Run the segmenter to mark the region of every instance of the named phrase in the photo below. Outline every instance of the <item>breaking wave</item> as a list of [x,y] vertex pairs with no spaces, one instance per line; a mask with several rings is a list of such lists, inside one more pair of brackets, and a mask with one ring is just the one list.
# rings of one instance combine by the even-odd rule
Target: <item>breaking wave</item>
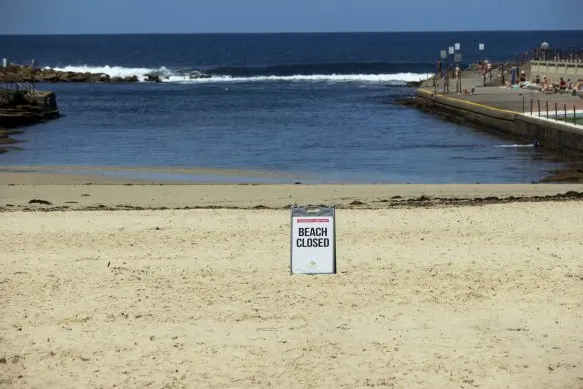
[[107,65],[101,66],[92,66],[82,65],[78,66],[68,65],[69,66],[57,67],[46,67],[43,69],[52,69],[57,71],[66,72],[84,73],[105,74],[109,75],[111,77],[126,77],[137,76],[139,80],[144,80],[148,74],[156,74],[161,76],[168,75],[172,75],[171,71],[164,67],[156,69],[146,68],[129,68],[117,66],[111,66]]
[[136,76],[140,81],[144,81],[148,75],[156,75],[164,82],[195,83],[224,82],[267,82],[280,81],[329,82],[377,82],[398,85],[427,79],[431,65],[418,63],[414,64],[377,62],[379,63],[336,63],[314,64],[298,64],[263,66],[227,66],[171,69],[166,67],[154,68],[133,68],[117,66],[90,66],[86,65],[76,66],[71,65],[51,68],[55,70],[72,72],[106,74],[112,77],[125,77]]

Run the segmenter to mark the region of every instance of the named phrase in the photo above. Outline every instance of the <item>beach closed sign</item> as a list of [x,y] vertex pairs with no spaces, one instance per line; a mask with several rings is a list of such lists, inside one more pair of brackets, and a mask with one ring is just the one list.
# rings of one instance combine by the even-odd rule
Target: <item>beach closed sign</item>
[[336,274],[336,264],[335,213],[335,209],[330,207],[292,207],[291,212],[291,251],[290,274]]

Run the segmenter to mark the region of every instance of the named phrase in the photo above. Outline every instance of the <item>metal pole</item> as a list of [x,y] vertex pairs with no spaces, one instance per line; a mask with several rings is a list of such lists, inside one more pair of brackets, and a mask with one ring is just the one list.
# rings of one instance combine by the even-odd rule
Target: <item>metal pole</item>
[[548,101],[546,101],[546,102],[546,117],[548,120],[549,116],[548,103]]
[[32,74],[32,83],[33,91],[37,90],[35,88],[35,59],[33,58],[31,62]]
[[434,93],[437,94],[437,78],[439,75],[439,65],[436,64],[436,70],[435,77],[433,79]]
[[460,65],[459,81],[460,89],[460,93],[462,93],[462,77],[463,71]]
[[[564,109],[565,123],[567,122],[567,115],[566,108],[566,104],[564,104]],[[573,119],[574,123],[575,121],[575,116]]]
[[457,63],[455,69],[457,70],[459,67],[459,72],[455,75],[456,77],[456,92],[459,94],[461,94],[462,90],[461,89],[461,74],[462,72],[461,63]]
[[[485,45],[481,43],[479,43],[478,46],[479,49],[481,54],[480,55],[480,59],[482,62],[484,67],[485,64],[483,62],[484,55],[483,55],[485,47]],[[485,70],[486,69],[482,68],[483,74],[483,84],[484,88],[486,85],[486,81]]]
[[522,95],[522,113],[525,113],[525,97],[526,96]]
[[517,53],[516,56],[516,71],[518,73],[516,73],[518,77],[519,71],[519,57]]
[[449,62],[447,56],[445,60],[446,78],[446,94],[449,94]]
[[540,108],[541,110],[540,105],[540,100],[539,98],[537,102],[538,108],[538,117],[540,117],[540,111],[541,113]]
[[555,120],[558,120],[558,106],[556,101],[555,104]]
[[533,99],[531,97],[530,104],[530,114],[532,118],[533,115],[533,106],[532,108],[533,103]]

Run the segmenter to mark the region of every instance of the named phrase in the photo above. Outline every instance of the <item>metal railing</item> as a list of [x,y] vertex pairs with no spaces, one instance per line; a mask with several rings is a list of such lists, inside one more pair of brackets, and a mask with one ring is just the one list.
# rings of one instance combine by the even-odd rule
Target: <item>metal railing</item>
[[551,48],[547,49],[535,48],[533,51],[533,55],[532,59],[536,61],[551,61],[555,62],[576,63],[583,63],[583,48]]
[[[567,103],[563,101],[561,102],[536,99],[530,99],[530,116],[550,119],[583,127],[583,104]],[[525,111],[523,107],[523,113],[529,113]]]

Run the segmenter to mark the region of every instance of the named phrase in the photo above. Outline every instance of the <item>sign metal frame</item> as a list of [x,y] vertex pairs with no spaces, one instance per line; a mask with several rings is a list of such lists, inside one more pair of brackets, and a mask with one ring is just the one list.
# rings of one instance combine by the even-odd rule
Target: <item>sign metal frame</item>
[[[290,275],[302,274],[303,275],[320,275],[337,274],[336,245],[336,216],[335,207],[321,206],[292,206],[290,214]],[[319,271],[309,272],[305,271],[301,272],[294,272],[294,218],[330,218],[333,231],[332,230],[330,246],[332,253],[332,272],[327,272]]]

